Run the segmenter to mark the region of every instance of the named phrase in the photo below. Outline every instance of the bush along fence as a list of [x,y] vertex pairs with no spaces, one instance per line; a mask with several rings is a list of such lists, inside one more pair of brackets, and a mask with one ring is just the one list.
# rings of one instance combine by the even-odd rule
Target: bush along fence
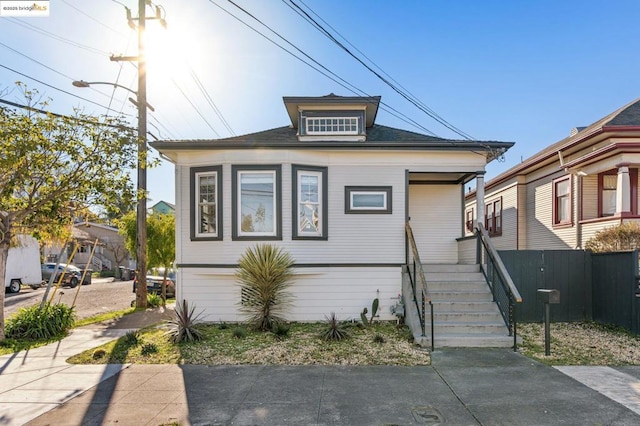
[[640,300],[638,251],[603,253],[596,254],[586,250],[523,250],[519,251],[499,251],[505,265],[523,298],[523,303],[517,307],[519,320],[523,322],[542,322],[544,307],[542,301],[537,293],[537,289],[555,289],[560,291],[560,303],[551,307],[551,320],[557,322],[572,322],[590,320],[622,327],[640,335]]

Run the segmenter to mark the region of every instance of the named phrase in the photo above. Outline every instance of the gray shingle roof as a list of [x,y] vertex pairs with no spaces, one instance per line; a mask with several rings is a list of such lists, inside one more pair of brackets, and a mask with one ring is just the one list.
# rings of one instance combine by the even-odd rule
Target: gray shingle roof
[[366,141],[362,142],[354,141],[333,141],[329,139],[320,141],[299,141],[295,128],[287,126],[229,138],[198,140],[171,140],[150,142],[151,146],[160,151],[166,150],[223,149],[244,149],[257,147],[266,148],[317,148],[348,149],[356,148],[365,149],[423,149],[484,150],[507,149],[513,146],[514,142],[482,141],[454,140],[436,137],[380,125],[374,125],[367,129]]

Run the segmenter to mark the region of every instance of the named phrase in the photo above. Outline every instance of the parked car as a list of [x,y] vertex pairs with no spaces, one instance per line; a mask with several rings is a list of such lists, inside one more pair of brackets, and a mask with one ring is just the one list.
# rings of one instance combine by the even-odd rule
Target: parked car
[[[156,294],[161,295],[162,289],[162,283],[163,277],[154,275],[146,275],[147,289],[147,294]],[[171,278],[167,277],[166,282],[166,296],[169,298],[175,297],[175,282]],[[134,279],[133,288],[133,292],[137,291],[136,290],[137,282],[137,275]]]
[[[60,263],[56,271],[56,263],[50,262],[48,263],[42,264],[41,271],[42,269],[42,280],[48,281],[55,271],[54,283],[58,282],[64,270],[64,277],[62,281],[62,285],[67,285],[72,288],[76,287],[82,277],[83,271],[75,265]],[[91,271],[88,271],[82,283],[83,285],[87,285],[91,284]]]

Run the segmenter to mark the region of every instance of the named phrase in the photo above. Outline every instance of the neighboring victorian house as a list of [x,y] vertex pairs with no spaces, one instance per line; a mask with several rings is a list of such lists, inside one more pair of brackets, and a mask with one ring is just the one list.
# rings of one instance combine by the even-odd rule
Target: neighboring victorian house
[[153,205],[150,209],[152,213],[161,214],[175,214],[175,205],[161,200],[157,203]]
[[[638,221],[638,168],[640,164],[640,100],[635,100],[587,127],[575,128],[568,137],[552,145],[486,183],[484,190],[486,207],[485,226],[493,237],[494,243],[498,249],[522,250],[531,249],[566,249],[583,248],[586,242],[599,230],[628,221]],[[471,233],[471,224],[477,215],[476,194],[474,190],[466,195],[467,234]]]
[[284,105],[291,121],[290,125],[247,135],[215,140],[173,140],[151,142],[152,146],[176,165],[176,251],[178,298],[193,301],[209,321],[239,321],[240,290],[233,275],[238,261],[247,248],[263,242],[271,242],[287,250],[295,260],[294,306],[289,319],[299,321],[322,320],[333,311],[342,319],[359,318],[360,312],[378,296],[380,303],[380,318],[393,319],[390,308],[402,290],[402,267],[409,257],[404,224],[410,220],[423,264],[459,264],[457,239],[464,235],[464,187],[467,182],[483,174],[487,163],[510,147],[513,143],[448,140],[375,124],[380,97],[342,97],[331,94],[323,97],[283,97]]

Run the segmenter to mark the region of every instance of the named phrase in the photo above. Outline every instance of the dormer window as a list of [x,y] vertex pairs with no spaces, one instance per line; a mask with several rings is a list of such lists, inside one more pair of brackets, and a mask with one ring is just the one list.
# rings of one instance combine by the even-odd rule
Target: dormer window
[[327,110],[317,109],[319,110],[303,110],[299,111],[299,121],[298,136],[300,141],[364,141],[366,137],[365,125],[364,121],[365,115],[365,110],[350,109],[346,110],[335,109]]
[[357,135],[359,132],[358,117],[328,117],[316,118],[308,117],[306,120],[306,134],[311,135]]

